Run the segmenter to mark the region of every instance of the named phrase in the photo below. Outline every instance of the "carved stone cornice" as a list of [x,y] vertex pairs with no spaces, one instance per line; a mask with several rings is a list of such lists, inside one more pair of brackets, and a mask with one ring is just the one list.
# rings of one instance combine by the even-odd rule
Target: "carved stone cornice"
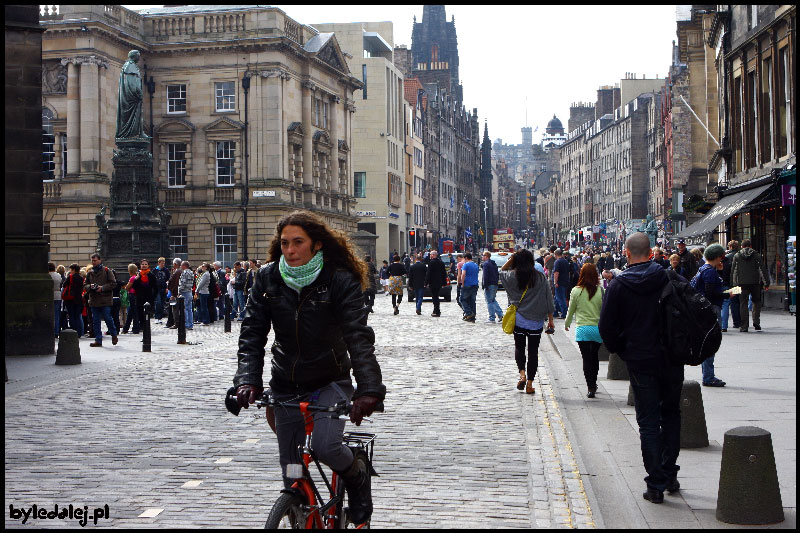
[[310,81],[306,80],[301,83],[301,86],[306,89],[311,90],[309,91],[315,92],[318,88],[316,84]]
[[79,56],[64,58],[61,59],[61,65],[66,65],[71,63],[75,65],[88,64],[95,64],[100,67],[109,68],[109,63],[107,59],[93,55],[91,56]]
[[250,76],[254,76],[257,75],[263,78],[271,78],[275,77],[283,80],[287,80],[291,79],[291,75],[283,69],[279,68],[268,70],[263,70],[250,72]]

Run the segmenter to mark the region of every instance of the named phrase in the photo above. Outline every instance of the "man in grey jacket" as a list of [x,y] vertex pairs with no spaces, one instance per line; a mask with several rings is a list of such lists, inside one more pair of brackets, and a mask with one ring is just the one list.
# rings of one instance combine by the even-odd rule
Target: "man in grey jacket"
[[740,297],[740,332],[747,332],[749,326],[748,303],[748,296],[752,297],[753,305],[752,313],[754,330],[761,331],[760,319],[761,301],[761,283],[767,291],[769,287],[769,275],[759,254],[754,250],[750,239],[744,239],[742,243],[742,249],[733,257],[731,279],[733,286],[740,286],[742,290]]
[[194,274],[188,261],[184,261],[181,265],[182,270],[179,283],[179,293],[184,299],[185,321],[185,326],[187,330],[193,330],[193,316],[192,307],[193,301],[192,288],[194,284]]

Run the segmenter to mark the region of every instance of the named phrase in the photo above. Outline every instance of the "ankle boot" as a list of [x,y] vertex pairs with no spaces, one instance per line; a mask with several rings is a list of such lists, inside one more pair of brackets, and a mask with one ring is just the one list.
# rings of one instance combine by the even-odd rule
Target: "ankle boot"
[[522,371],[519,371],[520,375],[520,379],[517,384],[517,389],[520,390],[520,391],[524,389],[526,382],[526,375],[524,370],[520,370]]
[[371,488],[370,471],[366,454],[362,450],[354,451],[354,459],[353,463],[347,471],[341,474],[348,496],[348,504],[351,521],[356,525],[360,525],[369,521],[373,510],[371,494]]
[[533,381],[531,380],[527,380],[526,385],[525,392],[528,394],[533,394],[535,393],[535,389],[533,386]]

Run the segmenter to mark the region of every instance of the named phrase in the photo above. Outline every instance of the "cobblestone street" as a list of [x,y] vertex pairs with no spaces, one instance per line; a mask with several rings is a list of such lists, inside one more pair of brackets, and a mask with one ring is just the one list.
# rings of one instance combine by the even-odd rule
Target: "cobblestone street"
[[[117,527],[261,527],[281,487],[276,439],[252,408],[235,419],[223,407],[223,396],[235,371],[238,322],[226,336],[222,323],[188,332],[188,340],[201,344],[176,346],[175,332],[154,324],[153,354],[140,353],[139,336],[122,335],[118,347],[88,348],[89,339],[80,340],[85,364],[70,368],[52,366],[44,377],[12,378],[6,389],[5,443],[5,508],[87,506],[91,509],[109,504],[111,518],[97,525]],[[516,391],[517,373],[513,358],[513,340],[496,324],[461,322],[457,303],[442,303],[442,318],[430,318],[431,304],[425,301],[422,317],[415,314],[413,304],[403,302],[400,316],[393,316],[389,299],[379,294],[369,323],[376,330],[378,356],[387,388],[386,413],[374,415],[375,424],[362,424],[361,429],[376,432],[375,467],[381,477],[372,479],[375,504],[372,527],[594,527],[595,523],[549,377],[547,359],[555,354],[549,342],[542,341],[535,396]],[[28,520],[25,526],[50,527],[75,526],[67,520]],[[486,306],[478,295],[478,316],[484,321]],[[21,521],[6,516],[6,527],[18,527]],[[505,307],[504,292],[497,299]],[[102,351],[102,361],[92,361]]]

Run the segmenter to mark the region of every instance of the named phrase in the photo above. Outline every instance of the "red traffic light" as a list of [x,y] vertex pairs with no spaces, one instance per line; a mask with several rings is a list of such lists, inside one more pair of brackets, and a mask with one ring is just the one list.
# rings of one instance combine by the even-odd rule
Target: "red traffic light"
[[409,231],[409,236],[413,237],[414,235],[415,237],[415,232],[416,231],[413,230]]

